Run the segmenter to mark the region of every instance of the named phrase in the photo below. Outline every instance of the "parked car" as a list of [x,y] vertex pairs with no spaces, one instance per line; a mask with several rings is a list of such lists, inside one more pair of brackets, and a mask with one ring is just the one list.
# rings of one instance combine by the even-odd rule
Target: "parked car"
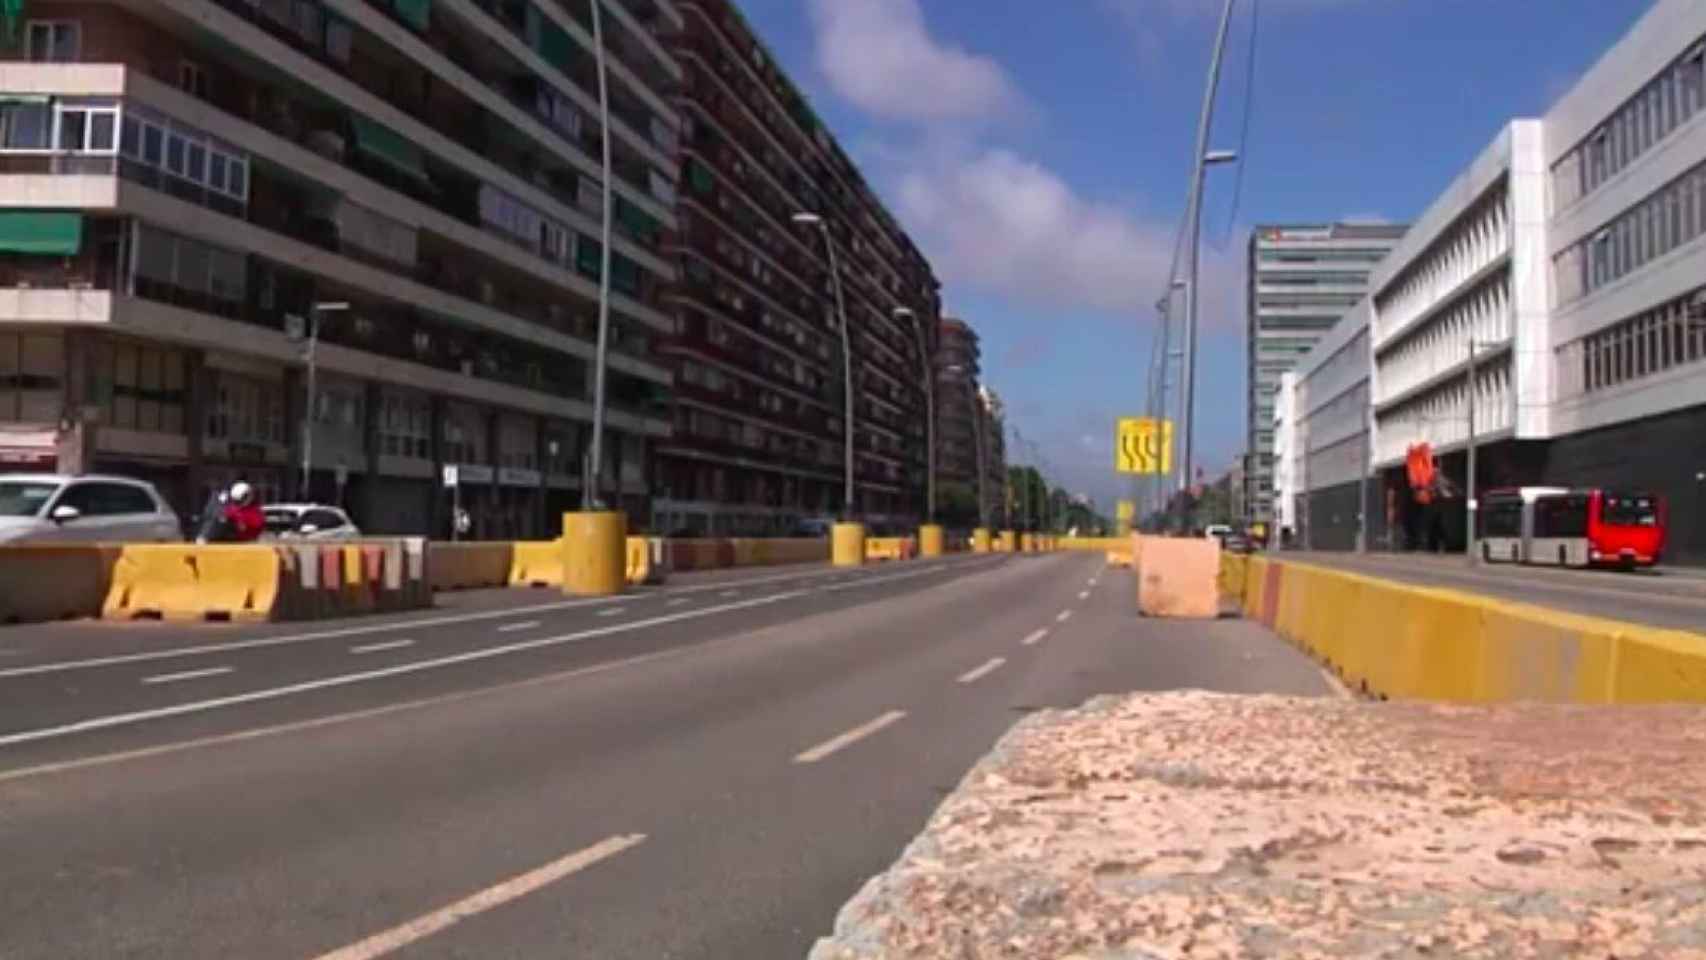
[[147,481],[115,476],[76,476],[20,473],[0,475],[0,543],[123,542],[174,542],[182,540],[181,520]]
[[342,509],[334,506],[300,503],[265,504],[263,511],[266,526],[264,536],[277,539],[349,539],[361,537],[361,532]]

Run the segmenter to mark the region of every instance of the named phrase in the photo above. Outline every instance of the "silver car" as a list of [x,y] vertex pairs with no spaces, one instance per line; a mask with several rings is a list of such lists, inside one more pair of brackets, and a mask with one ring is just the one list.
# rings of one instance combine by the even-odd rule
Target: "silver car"
[[361,536],[360,530],[342,509],[334,506],[305,503],[266,504],[263,508],[267,535],[279,539],[355,539]]
[[49,474],[4,474],[0,476],[0,544],[87,542],[173,542],[183,540],[179,518],[149,482],[117,476],[72,476]]

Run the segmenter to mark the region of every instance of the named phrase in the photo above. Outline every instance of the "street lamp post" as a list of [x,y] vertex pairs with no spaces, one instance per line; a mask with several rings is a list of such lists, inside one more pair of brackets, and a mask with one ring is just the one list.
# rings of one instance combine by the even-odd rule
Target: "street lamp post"
[[936,425],[934,375],[923,322],[912,309],[902,306],[893,308],[893,316],[899,321],[911,321],[917,338],[926,400],[926,454],[926,524],[935,524],[936,496]]
[[1472,337],[1468,343],[1467,357],[1466,416],[1467,423],[1466,452],[1466,561],[1471,567],[1478,566],[1477,547],[1477,523],[1478,511],[1476,473],[1477,463],[1477,426],[1476,422],[1477,352],[1483,344]]
[[311,487],[314,423],[317,388],[317,346],[321,316],[326,313],[349,311],[350,303],[341,301],[323,301],[313,303],[310,308],[305,353],[306,377],[306,403],[303,424],[303,439],[301,469],[301,497],[305,500],[312,500]]
[[[1206,167],[1211,164],[1230,162],[1237,156],[1229,151],[1209,151],[1208,145],[1221,66],[1236,0],[1226,0],[1219,23],[1211,59],[1192,160],[1193,169],[1187,207],[1185,296],[1186,300],[1186,360],[1184,374],[1182,463],[1184,483],[1188,484],[1193,475],[1195,374],[1198,352],[1199,311],[1198,280],[1202,197]],[[1169,276],[1170,283],[1178,278]]]
[[594,376],[594,407],[589,465],[590,475],[583,487],[583,509],[601,509],[603,505],[600,489],[602,472],[603,436],[605,418],[607,365],[610,319],[610,286],[612,263],[612,154],[606,58],[602,27],[601,0],[589,0],[594,40],[594,48],[600,111],[602,151],[602,208],[599,304]]
[[816,226],[821,233],[826,247],[839,322],[844,364],[844,519],[852,520],[856,514],[854,480],[854,425],[853,366],[848,325],[834,242],[826,222],[818,213],[800,212],[793,215],[793,222],[805,226]]

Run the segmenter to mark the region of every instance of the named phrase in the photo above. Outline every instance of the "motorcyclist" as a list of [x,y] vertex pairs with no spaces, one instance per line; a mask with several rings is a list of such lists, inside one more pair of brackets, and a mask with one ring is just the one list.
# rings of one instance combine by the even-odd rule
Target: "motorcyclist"
[[222,509],[222,517],[225,522],[229,540],[236,542],[253,542],[261,536],[265,528],[265,520],[263,512],[257,503],[253,488],[247,482],[239,481],[230,488],[227,500]]

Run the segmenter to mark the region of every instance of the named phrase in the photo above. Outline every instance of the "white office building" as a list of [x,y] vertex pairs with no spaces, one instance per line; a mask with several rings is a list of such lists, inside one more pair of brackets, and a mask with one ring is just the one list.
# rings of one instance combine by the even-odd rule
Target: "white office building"
[[1411,445],[1430,444],[1449,483],[1462,490],[1473,428],[1478,489],[1541,482],[1655,492],[1670,505],[1670,560],[1706,562],[1706,296],[1706,31],[1706,6],[1692,0],[1660,0],[1543,118],[1513,120],[1449,185],[1370,278],[1370,293],[1302,363],[1290,397],[1304,454],[1293,491],[1302,542],[1347,547],[1364,530],[1372,545],[1462,545],[1464,498],[1423,510],[1411,496],[1403,465]]

